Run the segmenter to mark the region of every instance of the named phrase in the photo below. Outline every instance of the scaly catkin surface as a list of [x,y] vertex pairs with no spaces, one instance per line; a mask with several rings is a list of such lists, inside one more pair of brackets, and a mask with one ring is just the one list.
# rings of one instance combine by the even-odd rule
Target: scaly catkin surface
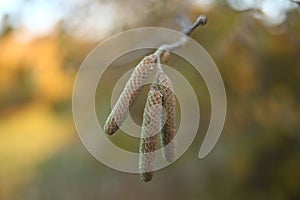
[[142,89],[143,85],[146,81],[150,75],[155,65],[155,58],[150,56],[145,56],[141,62],[136,66],[134,70],[126,84],[124,89],[108,117],[104,126],[104,130],[108,135],[112,135],[117,131],[124,121],[128,115],[129,111],[129,109],[133,103],[136,97]]
[[158,80],[159,88],[163,96],[163,99],[162,104],[166,112],[166,116],[164,116],[165,120],[163,118],[162,122],[165,122],[161,131],[161,143],[163,150],[163,156],[165,160],[170,162],[174,160],[176,156],[176,142],[174,138],[176,134],[176,101],[173,87],[172,83],[170,79],[165,73],[161,73]]
[[141,178],[144,182],[148,182],[152,179],[154,166],[154,158],[156,147],[157,136],[160,128],[161,115],[162,109],[162,96],[160,92],[155,87],[151,87],[151,88],[148,94],[147,100],[144,111],[143,118],[142,128],[140,141],[139,152],[139,167]]

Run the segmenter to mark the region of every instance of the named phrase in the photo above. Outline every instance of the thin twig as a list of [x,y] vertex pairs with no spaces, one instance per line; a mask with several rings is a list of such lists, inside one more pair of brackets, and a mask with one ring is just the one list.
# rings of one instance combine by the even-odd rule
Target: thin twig
[[184,32],[185,36],[179,38],[179,40],[175,42],[174,43],[161,45],[153,54],[154,55],[158,58],[159,57],[163,54],[164,51],[171,51],[179,48],[183,46],[187,42],[187,38],[186,35],[189,36],[198,26],[202,26],[206,24],[207,22],[207,17],[204,15],[200,15],[191,27],[190,27],[182,32],[183,34]]

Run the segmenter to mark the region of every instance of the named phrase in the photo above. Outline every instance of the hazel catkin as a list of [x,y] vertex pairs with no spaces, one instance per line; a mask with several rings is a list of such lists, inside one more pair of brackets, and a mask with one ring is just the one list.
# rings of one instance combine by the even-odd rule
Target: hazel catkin
[[104,126],[104,130],[108,135],[112,135],[117,131],[124,121],[128,115],[129,111],[129,109],[133,103],[136,97],[140,92],[144,84],[149,77],[155,65],[155,60],[156,60],[154,56],[145,56],[141,62],[136,66],[134,70],[126,84],[124,89],[121,94],[112,110],[108,117]]
[[160,91],[162,94],[162,105],[165,110],[165,115],[163,119],[162,117],[162,122],[164,122],[161,132],[161,144],[162,148],[163,156],[165,160],[171,162],[175,159],[176,155],[176,142],[174,138],[176,134],[176,101],[173,86],[171,81],[169,77],[165,73],[161,73],[158,79],[158,83]]
[[141,179],[145,182],[151,181],[153,175],[154,163],[154,158],[156,147],[157,138],[160,127],[160,123],[162,110],[162,96],[158,89],[153,86],[148,93],[147,100],[144,111],[143,118],[141,134],[139,150],[139,167]]

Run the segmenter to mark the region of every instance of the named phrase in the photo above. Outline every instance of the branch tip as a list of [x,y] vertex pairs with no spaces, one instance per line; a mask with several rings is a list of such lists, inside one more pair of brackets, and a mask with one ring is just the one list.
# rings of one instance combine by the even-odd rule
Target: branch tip
[[207,22],[207,17],[204,15],[200,15],[194,23],[188,30],[184,31],[184,34],[189,35],[199,26],[204,26]]
[[197,19],[195,23],[195,25],[196,23],[198,27],[199,25],[202,26],[206,24],[207,22],[207,17],[204,15],[200,15]]

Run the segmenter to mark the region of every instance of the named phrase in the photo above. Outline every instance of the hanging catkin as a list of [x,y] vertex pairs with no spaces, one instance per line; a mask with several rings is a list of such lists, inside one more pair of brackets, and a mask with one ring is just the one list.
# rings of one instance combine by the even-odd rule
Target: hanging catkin
[[158,79],[159,88],[161,93],[162,93],[163,99],[162,104],[165,110],[166,116],[162,117],[162,122],[165,122],[161,131],[161,141],[163,156],[165,160],[170,162],[174,160],[176,156],[176,142],[174,138],[176,133],[176,103],[173,86],[171,81],[169,77],[164,73],[161,73]]
[[150,75],[155,65],[155,57],[151,56],[145,56],[141,62],[136,66],[134,70],[126,84],[124,89],[107,119],[106,122],[104,126],[104,130],[108,135],[112,135],[117,131],[124,121],[128,115],[130,106],[132,105],[134,101],[136,96],[138,95],[142,88],[144,84]]
[[141,134],[139,150],[139,167],[141,178],[143,181],[147,182],[151,180],[153,175],[154,163],[154,159],[157,137],[160,128],[160,124],[162,108],[162,96],[157,87],[153,84],[148,94],[147,100],[144,111],[143,118]]

